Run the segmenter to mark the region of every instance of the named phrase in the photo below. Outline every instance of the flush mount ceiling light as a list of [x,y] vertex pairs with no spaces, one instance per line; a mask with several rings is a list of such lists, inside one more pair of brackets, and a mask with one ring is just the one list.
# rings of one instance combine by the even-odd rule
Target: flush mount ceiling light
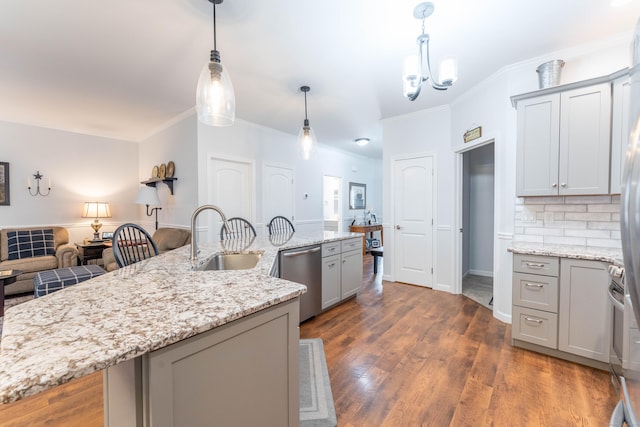
[[204,124],[215,126],[229,126],[233,124],[235,119],[235,97],[232,83],[227,71],[223,66],[220,60],[220,53],[217,49],[216,28],[216,4],[221,4],[224,0],[208,0],[213,6],[213,31],[214,49],[210,53],[210,60],[203,68],[198,81],[197,87],[196,106],[198,118]]
[[370,141],[370,139],[368,138],[357,138],[356,140],[355,138],[355,143],[359,146],[366,146]]
[[412,55],[406,58],[404,63],[403,78],[403,90],[404,94],[409,100],[414,101],[420,94],[422,83],[428,80],[431,86],[437,90],[446,90],[457,80],[457,66],[456,61],[452,58],[447,58],[440,63],[440,70],[439,74],[441,81],[437,82],[433,77],[431,69],[429,53],[429,34],[425,34],[425,19],[433,13],[434,9],[433,3],[429,2],[425,2],[416,6],[413,14],[415,18],[422,21],[422,33],[417,38],[417,42],[419,50],[418,55]]
[[302,155],[305,160],[309,160],[311,151],[317,142],[313,129],[310,127],[309,122],[307,115],[307,94],[310,90],[310,86],[303,86],[299,89],[304,92],[305,98],[305,118],[301,129],[298,135],[298,144],[302,151]]

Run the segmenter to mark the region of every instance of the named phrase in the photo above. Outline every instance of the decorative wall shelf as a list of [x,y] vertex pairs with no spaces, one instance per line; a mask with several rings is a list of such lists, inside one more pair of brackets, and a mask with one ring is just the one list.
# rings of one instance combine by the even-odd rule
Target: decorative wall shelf
[[173,177],[166,177],[162,179],[155,177],[156,178],[151,178],[145,181],[141,181],[141,184],[144,184],[151,187],[156,187],[157,182],[163,182],[169,187],[171,195],[175,194],[174,193],[173,185],[177,178]]

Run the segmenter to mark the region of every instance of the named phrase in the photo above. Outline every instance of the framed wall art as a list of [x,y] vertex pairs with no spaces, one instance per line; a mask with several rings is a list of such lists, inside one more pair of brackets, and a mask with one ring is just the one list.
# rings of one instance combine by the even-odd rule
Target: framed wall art
[[350,182],[349,185],[349,209],[355,210],[356,209],[366,209],[366,184]]
[[6,205],[6,206],[10,205],[10,191],[9,168],[9,162],[0,162],[0,205]]

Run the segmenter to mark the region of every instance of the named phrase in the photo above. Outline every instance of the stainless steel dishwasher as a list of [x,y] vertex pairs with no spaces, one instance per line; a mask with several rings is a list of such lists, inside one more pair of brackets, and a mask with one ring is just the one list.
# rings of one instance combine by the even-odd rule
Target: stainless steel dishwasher
[[321,246],[319,245],[305,247],[282,251],[281,250],[279,264],[281,278],[302,284],[307,287],[307,292],[300,297],[300,322],[308,319],[320,313],[321,309],[321,291],[322,282],[321,277],[322,269]]

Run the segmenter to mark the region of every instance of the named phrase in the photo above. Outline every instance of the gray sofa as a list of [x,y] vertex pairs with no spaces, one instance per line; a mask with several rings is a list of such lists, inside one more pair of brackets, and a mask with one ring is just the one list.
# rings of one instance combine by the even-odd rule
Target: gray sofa
[[[69,243],[69,235],[66,228],[54,226],[45,226],[41,227],[9,228],[0,230],[0,270],[20,270],[24,272],[17,279],[15,283],[5,286],[5,295],[11,295],[30,292],[34,292],[34,276],[38,272],[77,265],[77,249],[75,245]],[[39,250],[32,251],[35,256],[30,256],[28,250],[21,250],[19,255],[14,250],[10,255],[9,242],[10,237],[15,242],[17,232],[30,233],[39,230],[53,230],[53,243],[47,240],[48,247],[44,254]],[[25,248],[24,243],[21,248]]]

